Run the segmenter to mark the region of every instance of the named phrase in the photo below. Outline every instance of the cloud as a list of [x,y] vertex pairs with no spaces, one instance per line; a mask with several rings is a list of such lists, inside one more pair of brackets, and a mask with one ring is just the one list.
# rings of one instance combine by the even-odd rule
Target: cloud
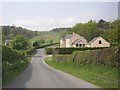
[[71,17],[67,17],[69,18],[61,19],[59,23],[64,26],[64,25],[69,26],[71,26],[80,21],[79,20],[79,19]]
[[56,27],[68,27],[72,26],[79,21],[77,20],[79,19],[71,17],[63,18],[59,18],[45,17],[40,17],[36,18],[24,19],[17,20],[12,23],[15,24],[17,26],[19,26],[33,30],[48,30],[52,29]]

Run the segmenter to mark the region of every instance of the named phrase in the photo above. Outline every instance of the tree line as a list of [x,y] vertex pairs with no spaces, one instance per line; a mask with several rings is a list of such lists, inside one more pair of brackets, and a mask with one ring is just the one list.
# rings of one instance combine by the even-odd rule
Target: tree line
[[13,25],[14,26],[2,26],[2,33],[3,41],[6,39],[10,39],[15,37],[17,35],[22,35],[28,38],[28,39],[33,37],[39,34],[38,31],[32,31],[21,27],[17,27]]
[[118,44],[118,26],[119,20],[115,19],[117,20],[110,21],[106,21],[102,19],[101,18],[98,22],[96,21],[91,20],[86,23],[78,23],[71,28],[71,30],[67,31],[68,30],[64,31],[66,30],[60,32],[60,38],[63,38],[66,34],[70,34],[74,32],[82,36],[87,39],[88,42],[94,38],[100,36],[101,36],[112,44]]

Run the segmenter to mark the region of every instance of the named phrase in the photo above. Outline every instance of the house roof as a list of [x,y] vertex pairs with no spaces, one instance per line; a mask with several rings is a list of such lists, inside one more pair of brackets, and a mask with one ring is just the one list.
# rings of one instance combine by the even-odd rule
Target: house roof
[[99,38],[101,38],[99,37],[101,36],[97,37],[91,40],[88,44],[91,44]]
[[60,39],[64,41],[65,41],[65,38]]
[[[72,38],[72,40],[72,42],[73,44],[78,43],[82,43],[80,44],[85,43],[87,42],[85,38],[77,34],[73,33],[74,34],[66,34],[66,36],[60,40],[66,41],[64,40],[66,39],[70,39],[68,38]],[[76,39],[71,37],[73,37],[74,36],[77,35],[80,37]]]
[[68,34],[63,38],[66,39],[70,38],[74,35],[72,34]]
[[81,39],[77,39],[71,44],[79,44],[77,43],[81,44],[85,44],[84,43]]

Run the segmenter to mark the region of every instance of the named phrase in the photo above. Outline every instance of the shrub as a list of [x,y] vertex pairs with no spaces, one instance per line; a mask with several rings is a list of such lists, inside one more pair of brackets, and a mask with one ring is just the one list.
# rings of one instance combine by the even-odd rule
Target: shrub
[[52,54],[52,48],[45,48],[46,54]]
[[36,48],[34,47],[32,47],[26,50],[27,55],[32,55],[36,50]]
[[16,35],[12,41],[11,40],[11,45],[13,49],[19,50],[23,50],[27,49],[28,45],[28,41],[27,38],[21,35],[17,35],[17,37]]
[[53,56],[53,60],[55,61],[62,62],[66,62],[70,63],[69,62],[73,63],[77,65],[93,64],[108,66],[113,67],[118,67],[118,63],[119,63],[118,59],[119,55],[118,52],[118,48],[116,47],[111,47],[113,48],[108,48],[93,50],[77,51],[74,52],[70,55],[62,55],[54,54]]
[[3,68],[4,70],[11,69],[12,69],[14,68],[15,70],[14,66],[20,64],[21,60],[23,60],[24,56],[17,51],[14,50],[5,46],[3,46],[2,49],[2,54]]
[[56,54],[54,55],[53,56],[53,60],[57,62],[61,62],[66,63],[70,61],[69,57],[70,59],[70,55],[64,55]]
[[48,44],[37,47],[39,48],[47,48],[49,46],[58,44],[60,43],[55,43],[51,44]]
[[57,53],[56,52],[59,54],[71,54],[75,51],[81,51],[90,50],[103,49],[103,47],[99,48],[89,48],[85,47],[87,48],[53,48],[53,53]]

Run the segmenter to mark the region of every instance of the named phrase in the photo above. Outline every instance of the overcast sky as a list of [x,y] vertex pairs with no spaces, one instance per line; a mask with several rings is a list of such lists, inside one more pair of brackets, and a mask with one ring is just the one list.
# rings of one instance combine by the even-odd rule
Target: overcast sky
[[[70,27],[76,24],[77,23],[83,23],[88,21],[92,19],[92,20],[96,20],[103,19],[109,21],[116,19],[118,16],[118,3],[116,2],[8,2],[10,3],[7,2],[3,3],[2,4],[2,10],[0,7],[0,11],[2,11],[2,22],[1,24],[4,25],[10,25],[14,24],[14,25],[33,30],[43,31],[46,30],[50,30],[57,27]],[[0,6],[1,7],[1,4]]]

